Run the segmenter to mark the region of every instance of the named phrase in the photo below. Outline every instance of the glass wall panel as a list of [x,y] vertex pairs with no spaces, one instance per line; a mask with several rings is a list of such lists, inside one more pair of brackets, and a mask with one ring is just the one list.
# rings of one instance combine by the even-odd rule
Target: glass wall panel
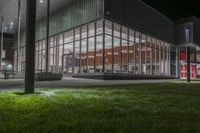
[[105,34],[112,35],[112,22],[111,21],[107,21],[106,19],[105,24]]
[[119,37],[120,39],[120,25],[116,24],[114,24],[114,35],[115,37]]
[[156,40],[156,50],[155,54],[156,60],[156,69],[155,67],[156,71],[156,75],[160,75],[160,53],[159,55],[160,51],[160,41],[158,40]]
[[140,33],[136,32],[135,41],[136,41],[135,46],[135,51],[136,49],[135,54],[135,74],[140,74],[141,70],[140,72],[141,65],[140,67],[141,62],[140,58],[141,60],[141,50],[140,37]]
[[152,54],[151,52],[152,56],[151,62],[152,66],[152,75],[155,75],[156,73],[156,60],[155,56],[156,48],[156,41],[153,37],[152,39],[151,47],[152,49]]
[[46,50],[42,50],[42,72],[45,72],[46,68]]
[[120,43],[120,39],[116,37],[114,37],[114,56],[113,54],[114,58],[114,71],[113,69],[114,73],[120,73],[121,71],[121,52]]
[[81,62],[80,57],[80,41],[76,41],[75,43],[75,47],[74,58],[74,73],[80,73],[80,60]]
[[122,73],[128,73],[128,44],[127,40],[122,39],[121,56],[122,54]]
[[164,47],[165,53],[165,75],[168,75],[169,67],[169,58],[168,49],[168,45],[169,44],[165,43],[165,49]]
[[94,54],[95,48],[94,50],[95,43],[95,39],[96,38],[93,37],[89,38],[88,53],[88,72],[90,73],[94,73],[94,61],[95,55]]
[[87,52],[87,46],[88,48],[87,43],[87,39],[83,39],[81,43],[81,73],[87,73],[88,72],[87,67],[88,56],[86,55],[88,55]]
[[73,30],[69,31],[68,30],[65,34],[64,32],[64,43],[68,43],[73,42]]
[[146,74],[146,65],[147,67],[146,56],[147,52],[145,51],[147,51],[146,46],[146,35],[142,34],[141,36],[142,36],[141,40],[142,38],[141,43],[141,68],[142,74]]
[[97,37],[97,41],[96,46],[97,44],[96,49],[96,71],[97,73],[101,72],[99,73],[103,72],[103,35],[98,35]]
[[147,39],[146,48],[147,49],[146,54],[146,62],[147,64],[146,69],[146,74],[150,75],[151,73],[151,49],[152,51],[151,46],[151,39],[148,35]]
[[54,52],[53,48],[50,48],[49,53],[49,71],[52,72],[53,72],[54,60],[53,56],[54,58]]
[[161,42],[160,51],[161,49],[161,74],[164,75],[165,71],[165,67],[164,69],[165,63],[165,59],[164,55],[165,57],[164,53],[165,55],[164,50],[164,42]]
[[63,55],[63,45],[59,45],[58,48],[58,58],[59,64],[58,69],[58,73],[62,73],[62,69],[63,61],[62,63],[63,59],[62,61]]
[[128,54],[129,58],[129,72],[133,74],[135,73],[135,41],[134,43],[135,39],[135,32],[133,30],[129,30],[129,56]]
[[95,23],[91,23],[90,25],[89,23],[89,37],[93,37],[95,34]]
[[105,35],[105,72],[110,73],[112,72],[112,62],[113,64],[112,58],[113,60],[112,53],[112,36],[108,35]]
[[129,72],[133,74],[135,73],[135,46],[134,42],[129,42],[129,56],[128,54],[129,58]]
[[82,27],[82,31],[81,38],[83,39],[87,38],[87,25],[83,26]]
[[97,35],[103,34],[103,22],[104,21],[100,20],[96,22],[97,27],[96,32]]
[[127,28],[123,26],[122,27],[122,38],[127,40],[128,38],[128,28]]
[[64,49],[63,60],[63,74],[71,74],[72,72],[74,62],[73,55],[73,43],[71,42],[72,43],[68,43],[64,45]]

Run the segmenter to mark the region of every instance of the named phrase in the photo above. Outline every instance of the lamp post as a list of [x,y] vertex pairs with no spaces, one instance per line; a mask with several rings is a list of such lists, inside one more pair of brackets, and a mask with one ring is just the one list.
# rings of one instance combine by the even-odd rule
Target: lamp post
[[189,27],[186,27],[185,30],[185,34],[186,44],[187,58],[187,82],[191,82],[190,75],[190,50],[189,41],[190,37],[189,39],[190,34],[190,30]]
[[20,38],[21,34],[20,36],[21,32],[20,34],[21,24],[21,0],[18,0],[18,25],[17,29],[18,27],[17,31],[18,29],[17,33],[18,31],[17,40],[17,52],[16,65],[16,72],[18,72],[19,68],[19,52],[20,42],[21,42]]
[[1,31],[1,37],[0,50],[0,70],[2,70],[2,57],[3,47],[4,39],[3,41],[4,37],[4,18],[2,15],[2,19],[1,22],[2,20],[1,24],[2,22]]
[[35,85],[34,79],[35,75],[35,55],[35,30],[36,12],[36,0],[27,0],[27,4],[26,19],[26,57],[25,74],[25,92],[26,94],[30,94],[34,93]]

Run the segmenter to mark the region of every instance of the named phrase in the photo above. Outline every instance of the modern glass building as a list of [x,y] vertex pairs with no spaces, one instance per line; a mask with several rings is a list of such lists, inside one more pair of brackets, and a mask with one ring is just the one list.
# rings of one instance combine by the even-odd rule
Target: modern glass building
[[[49,37],[46,36],[47,28],[47,17],[42,17],[37,21],[36,30],[35,73],[50,72],[64,75],[65,76],[69,76],[85,78],[118,79],[123,79],[176,78],[186,78],[186,68],[185,31],[184,33],[185,26],[189,26],[191,35],[190,42],[191,50],[191,76],[194,80],[200,76],[200,39],[197,37],[200,32],[200,20],[193,17],[176,22],[171,20],[139,0],[126,1],[122,0],[114,1],[116,0],[72,0],[62,7],[50,13],[49,32]],[[23,73],[25,69],[25,39],[24,28],[20,33],[20,46],[15,48],[15,56],[14,71]],[[39,4],[46,4],[46,1],[45,1]],[[49,43],[47,45],[47,38]]]

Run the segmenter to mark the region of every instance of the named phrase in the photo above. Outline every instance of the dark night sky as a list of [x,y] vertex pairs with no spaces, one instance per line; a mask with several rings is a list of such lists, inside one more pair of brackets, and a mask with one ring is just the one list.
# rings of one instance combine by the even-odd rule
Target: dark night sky
[[141,0],[143,1],[149,5],[163,14],[168,17],[174,20],[176,20],[191,16],[195,16],[200,18],[200,4],[198,4],[199,0]]

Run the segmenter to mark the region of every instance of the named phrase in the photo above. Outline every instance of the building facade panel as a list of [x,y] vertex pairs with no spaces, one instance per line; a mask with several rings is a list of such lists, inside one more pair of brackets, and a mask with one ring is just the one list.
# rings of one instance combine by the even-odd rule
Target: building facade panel
[[137,30],[158,38],[167,42],[169,42],[173,44],[175,43],[175,32],[174,34],[175,28],[174,21],[171,20],[166,17],[147,5],[142,2],[143,1],[137,0],[118,0],[117,2],[114,0],[105,0],[105,4],[104,13],[106,18],[109,18],[118,22],[129,26],[132,27]]

